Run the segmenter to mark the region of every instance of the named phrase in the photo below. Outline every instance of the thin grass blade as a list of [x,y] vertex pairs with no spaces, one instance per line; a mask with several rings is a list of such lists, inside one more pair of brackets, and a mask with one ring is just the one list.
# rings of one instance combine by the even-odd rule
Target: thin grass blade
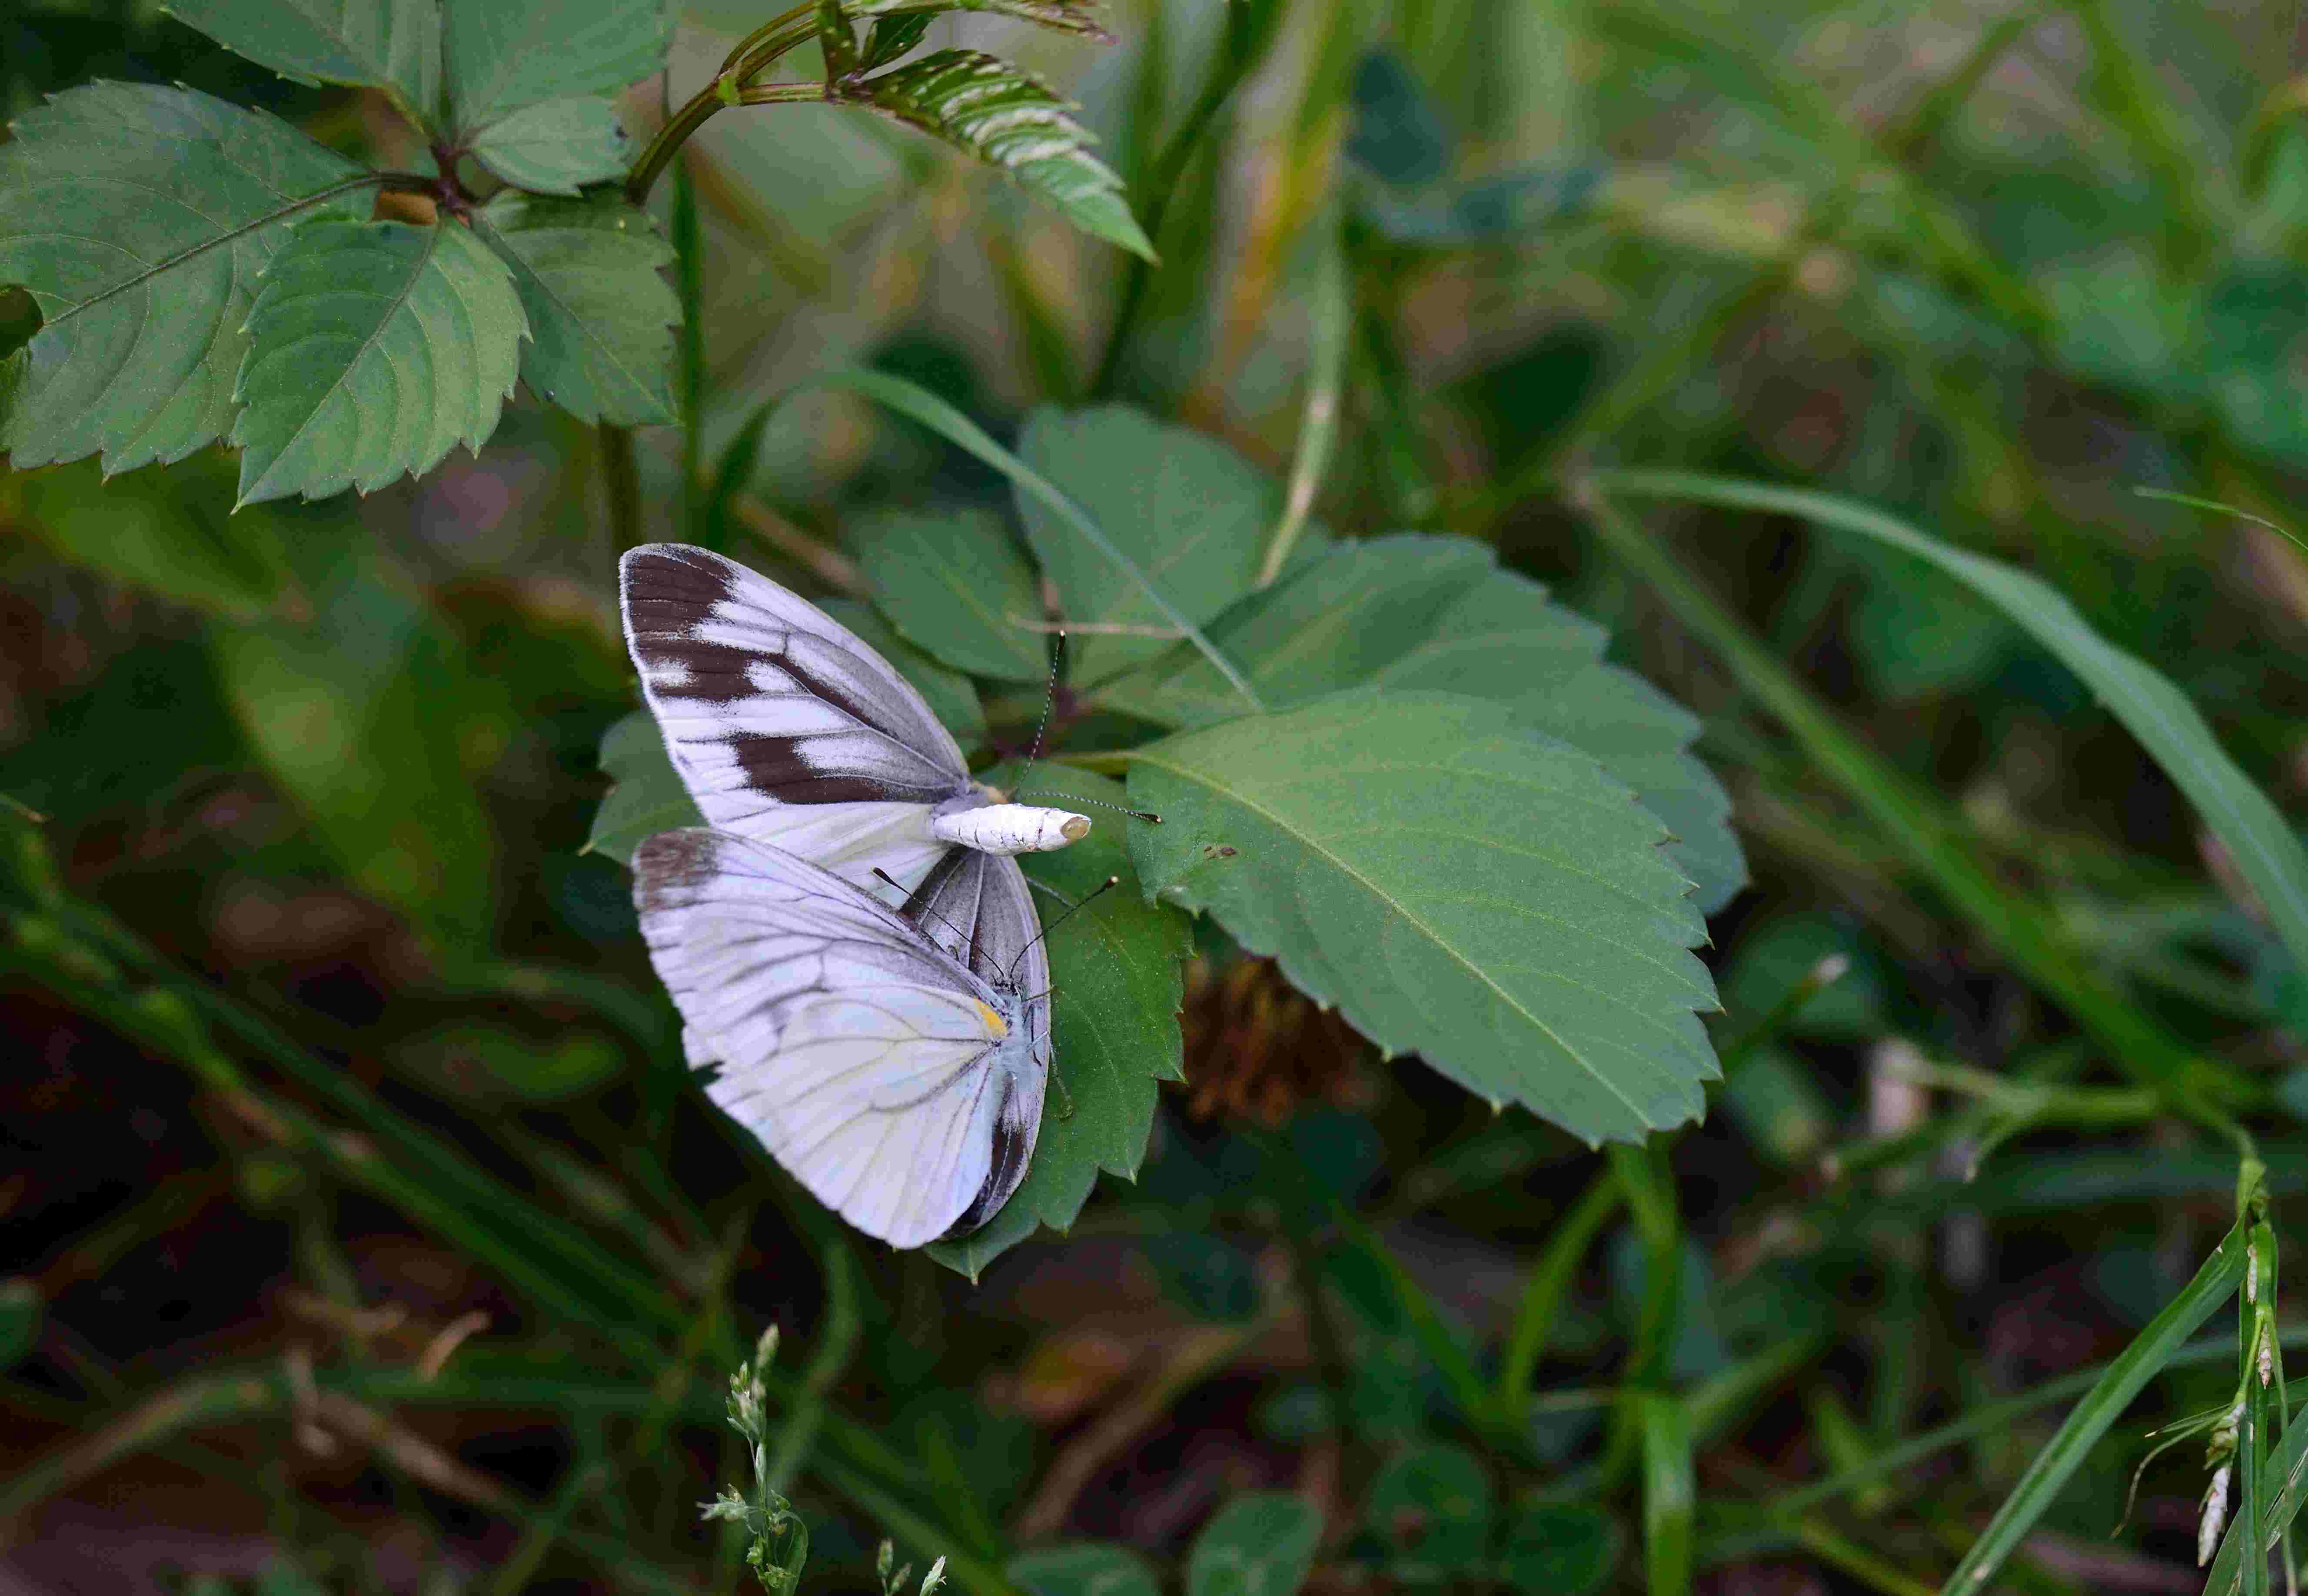
[[1942,1596],[1977,1596],[2050,1506],[2089,1451],[2123,1414],[2142,1388],[2172,1361],[2187,1337],[2238,1289],[2245,1267],[2246,1228],[2241,1223],[2232,1229],[2191,1282],[2110,1365],[2026,1472],[1984,1532],[1942,1586]]

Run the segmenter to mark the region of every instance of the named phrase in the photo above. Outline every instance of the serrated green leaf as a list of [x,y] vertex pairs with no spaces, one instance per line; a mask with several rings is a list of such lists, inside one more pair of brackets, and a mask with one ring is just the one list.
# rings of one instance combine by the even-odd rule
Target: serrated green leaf
[[1035,78],[1008,62],[973,49],[938,50],[845,89],[845,94],[1002,169],[1055,206],[1074,227],[1152,261],[1155,252],[1123,198],[1121,179],[1089,151],[1096,138],[1072,116],[1072,107]]
[[1322,1528],[1320,1514],[1304,1499],[1285,1492],[1260,1492],[1236,1497],[1215,1514],[1193,1541],[1187,1560],[1185,1596],[1292,1596],[1305,1581]]
[[1024,1553],[1012,1559],[1007,1570],[1012,1580],[1033,1596],[1159,1596],[1159,1585],[1152,1570],[1138,1554],[1122,1546],[1083,1544],[1044,1549]]
[[663,831],[707,824],[670,761],[656,723],[646,710],[635,710],[613,724],[604,734],[597,764],[614,784],[597,809],[582,853],[599,853],[629,866],[633,851],[644,839]]
[[[1597,624],[1550,603],[1539,584],[1497,569],[1488,548],[1469,539],[1403,535],[1339,545],[1302,562],[1279,583],[1235,604],[1209,627],[1212,644],[1243,668],[1269,708],[1289,707],[1325,692],[1357,686],[1465,693],[1509,707],[1526,725],[1560,738],[1596,758],[1668,827],[1672,854],[1696,884],[1701,912],[1713,913],[1745,882],[1744,859],[1729,823],[1730,802],[1710,772],[1687,751],[1698,730],[1696,719],[1640,678],[1598,659],[1606,636]],[[1175,649],[1161,659],[1103,684],[1095,701],[1167,725],[1195,726],[1237,713],[1241,700],[1202,658]]]
[[1049,670],[1048,638],[1035,629],[1042,614],[1034,571],[997,515],[974,510],[940,515],[901,513],[876,517],[861,526],[854,540],[876,605],[911,641],[948,664],[972,674],[991,679],[1040,683]]
[[219,619],[245,623],[271,616],[295,588],[276,522],[260,512],[230,517],[196,494],[180,491],[177,476],[150,472],[105,480],[91,464],[28,475],[22,482],[29,534],[50,545],[60,558]]
[[270,264],[248,320],[250,341],[235,390],[242,408],[231,440],[242,447],[240,500],[244,503],[296,494],[319,499],[355,486],[364,493],[434,467],[461,441],[475,451],[494,431],[516,375],[527,323],[510,270],[466,227],[446,221],[427,227],[330,216],[299,226]]
[[430,131],[437,115],[441,53],[441,9],[437,0],[168,0],[167,11],[253,62],[298,82],[375,87],[385,90],[417,126]]
[[1130,802],[1164,818],[1129,833],[1141,880],[1170,901],[1209,913],[1245,948],[1276,957],[1292,982],[1391,1052],[1410,1052],[1493,1102],[1517,1101],[1583,1140],[1626,1140],[1698,1115],[1716,1062],[1694,1011],[1716,1007],[1710,979],[1691,953],[1704,928],[1661,846],[1661,827],[1584,752],[1522,728],[1505,709],[1463,695],[1356,692],[1173,737],[1131,756]]
[[674,420],[672,328],[680,319],[679,299],[660,272],[675,257],[649,217],[612,192],[573,202],[512,193],[499,195],[478,214],[473,230],[508,266],[528,322],[531,340],[521,348],[521,373],[531,390],[585,421],[629,425],[656,425]]
[[[1302,562],[1293,575],[1227,607],[1208,628],[1212,643],[1242,668],[1269,708],[1285,707],[1367,682],[1379,671],[1432,639],[1450,607],[1495,571],[1489,549],[1471,539],[1399,535],[1341,545]],[[1160,660],[1107,682],[1094,693],[1094,702],[1167,725],[1194,726],[1237,715],[1243,707],[1239,695],[1205,659],[1171,648]]]
[[[1280,493],[1254,468],[1224,446],[1182,428],[1167,427],[1125,406],[1072,411],[1036,410],[1021,436],[1018,453],[1027,464],[1075,501],[1186,618],[1201,626],[1249,590],[1265,536],[1280,509]],[[1064,618],[1077,629],[1070,639],[1070,676],[1079,684],[1091,683],[1168,652],[1177,636],[1133,578],[1083,539],[1036,496],[1021,492],[1016,502],[1030,545],[1056,589]],[[1089,630],[1115,626],[1140,629],[1136,633]]]
[[0,439],[21,470],[100,451],[108,473],[178,459],[222,437],[231,425],[235,379],[248,343],[245,328],[264,266],[288,236],[291,219],[325,212],[366,213],[371,177],[280,120],[185,90],[108,82],[68,90],[17,119],[13,142],[0,147],[0,283],[21,283],[36,300],[45,322],[23,352],[21,384]]
[[468,135],[524,107],[577,96],[610,94],[662,69],[672,35],[673,12],[664,0],[451,0],[445,16],[444,44],[448,90],[454,128]]
[[829,598],[819,606],[880,653],[922,696],[931,710],[967,752],[984,741],[986,727],[977,688],[968,678],[951,670],[900,637],[883,616],[860,601]]
[[926,30],[930,17],[926,13],[884,16],[874,22],[861,55],[861,64],[866,71],[874,70],[906,54],[917,45]]
[[[986,1264],[1045,1225],[1061,1231],[1071,1228],[1102,1171],[1134,1180],[1151,1130],[1160,1080],[1183,1078],[1178,1012],[1183,998],[1183,962],[1192,947],[1185,916],[1138,891],[1124,830],[1141,824],[1093,807],[1090,836],[1062,850],[1021,857],[1029,877],[1077,902],[1117,874],[1123,884],[1057,924],[1064,905],[1038,892],[1050,955],[1054,1070],[1027,1179],[986,1225],[969,1236],[926,1249],[940,1261],[975,1280]],[[1070,796],[1121,803],[1121,785],[1069,767],[1038,765],[1023,786],[1044,802],[1064,802]],[[1005,788],[1018,780],[1016,768],[1000,766],[985,778]]]
[[574,196],[583,185],[622,178],[634,149],[611,101],[597,97],[575,97],[547,101],[511,113],[485,130],[473,142],[471,153],[490,173],[518,188],[541,193]]

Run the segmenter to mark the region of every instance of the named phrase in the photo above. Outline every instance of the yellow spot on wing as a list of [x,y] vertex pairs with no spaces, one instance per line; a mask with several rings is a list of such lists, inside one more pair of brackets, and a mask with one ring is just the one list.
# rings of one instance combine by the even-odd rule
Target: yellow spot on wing
[[999,1042],[1006,1037],[1009,1027],[999,1013],[981,1001],[972,999],[973,1002],[978,1010],[992,1039]]

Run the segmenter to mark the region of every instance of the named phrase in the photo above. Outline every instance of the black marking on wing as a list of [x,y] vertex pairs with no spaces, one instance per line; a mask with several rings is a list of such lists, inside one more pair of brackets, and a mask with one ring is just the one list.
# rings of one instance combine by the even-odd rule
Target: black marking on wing
[[982,1227],[1021,1182],[1031,1144],[1028,1132],[1011,1123],[1010,1109],[1015,1094],[1015,1085],[1006,1080],[1003,1083],[1003,1097],[995,1119],[988,1174],[977,1195],[940,1240],[955,1240]]
[[[702,804],[708,798],[696,783],[723,759],[690,768],[703,749],[719,744],[749,790],[788,805],[889,801],[934,804],[971,788],[927,708],[910,702],[911,691],[869,648],[792,595],[717,555],[674,545],[636,551],[625,559],[623,599],[627,639],[673,755]],[[749,729],[777,723],[772,707],[779,699],[813,699],[839,717],[834,723],[793,733]],[[765,606],[742,589],[748,578],[820,623],[817,631]],[[754,668],[763,665],[785,679],[781,691],[764,682]],[[680,722],[702,717],[714,730],[702,736]],[[878,690],[887,703],[864,696]]]

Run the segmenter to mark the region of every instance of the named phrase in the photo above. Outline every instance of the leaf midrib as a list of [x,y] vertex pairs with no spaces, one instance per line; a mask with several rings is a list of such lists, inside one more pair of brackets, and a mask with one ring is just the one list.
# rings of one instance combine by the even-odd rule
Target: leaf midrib
[[1286,835],[1297,838],[1309,851],[1384,903],[1515,1012],[1523,1017],[1625,1106],[1639,1125],[1649,1127],[1651,1120],[1615,1082],[1536,1014],[1489,977],[1487,974],[1392,895],[1328,848],[1286,822],[1267,807],[1207,777],[1142,752],[1136,759],[1193,783],[1256,814]]
[[212,250],[228,245],[298,212],[363,187],[381,185],[383,175],[370,171],[288,202],[274,210],[164,259],[45,320],[44,330],[57,327],[99,305],[128,291]]
[[440,222],[426,229],[424,252],[413,262],[403,282],[372,330],[331,383],[314,400],[303,420],[276,450],[263,476],[240,495],[245,503],[253,493],[269,485],[280,462],[286,460],[309,428],[315,424],[329,399],[342,390],[350,376],[370,355],[391,325],[402,313],[425,274],[432,269],[447,224]]

